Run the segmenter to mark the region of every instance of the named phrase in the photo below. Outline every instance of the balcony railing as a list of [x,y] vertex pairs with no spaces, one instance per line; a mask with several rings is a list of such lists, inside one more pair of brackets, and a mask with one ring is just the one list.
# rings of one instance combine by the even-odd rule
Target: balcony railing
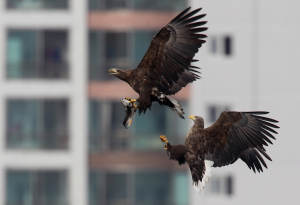
[[53,135],[47,134],[8,134],[7,137],[7,148],[20,149],[67,149],[68,145],[68,135],[64,135],[52,134]]
[[45,62],[47,63],[36,63],[25,62],[21,63],[8,63],[7,66],[7,78],[14,79],[28,79],[33,78],[52,79],[64,79],[68,78],[69,74],[69,67],[67,63]]

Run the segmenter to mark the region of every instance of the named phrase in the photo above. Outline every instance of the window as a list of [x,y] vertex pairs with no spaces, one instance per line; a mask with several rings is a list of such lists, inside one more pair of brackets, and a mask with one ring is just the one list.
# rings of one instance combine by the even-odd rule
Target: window
[[111,32],[95,31],[91,31],[89,36],[89,53],[90,53],[89,57],[90,79],[93,80],[110,80],[115,78],[108,75],[108,70],[111,68],[119,68],[125,70],[131,68],[132,64],[128,50],[129,38],[128,33],[122,32]]
[[231,37],[230,36],[226,36],[225,38],[224,36],[224,54],[227,55],[231,55],[232,51],[231,44],[232,44],[231,41]]
[[209,122],[212,123],[216,122],[219,117],[223,111],[228,111],[230,110],[229,106],[223,105],[210,105],[209,107],[208,105],[208,110]]
[[233,49],[232,41],[233,41],[231,36],[230,35],[222,36],[213,36],[213,35],[208,39],[209,47],[209,52],[214,55],[215,55],[231,56],[233,53],[232,47]]
[[66,171],[24,171],[8,170],[6,177],[6,205],[36,205],[40,204],[49,205],[67,205],[67,192]]
[[134,9],[139,10],[153,10],[172,11],[179,11],[184,9],[187,7],[187,3],[186,0],[163,0],[165,1],[157,0],[134,0]]
[[170,176],[163,172],[146,172],[142,173],[137,173],[135,177],[135,199],[137,204],[169,204],[171,193],[169,192],[173,191],[169,188],[167,187],[171,185],[171,176]]
[[7,8],[14,9],[67,9],[68,7],[68,0],[7,0]]
[[[119,101],[103,101],[91,100],[89,105],[89,131],[90,151],[95,152],[105,150],[146,150],[161,149],[161,143],[157,136],[164,134],[167,136],[172,136],[172,144],[180,143],[180,144],[184,143],[184,139],[189,128],[187,120],[183,120],[165,106],[161,106],[157,103],[153,103],[151,111],[148,110],[146,114],[138,115],[138,112],[134,117],[133,122],[130,129],[124,129],[122,122],[125,116],[125,109]],[[184,102],[180,102],[185,111],[188,105]]]
[[42,149],[66,149],[68,142],[68,105],[67,100],[9,100],[7,104],[7,148]]
[[127,186],[126,188],[127,180],[127,175],[124,173],[107,173],[106,176],[106,200],[108,203],[109,204],[126,204],[127,196]]
[[45,78],[52,79],[67,78],[68,74],[68,67],[67,32],[62,30],[47,30],[43,31],[27,30],[8,30],[7,53],[7,77],[11,79],[22,78]]
[[215,176],[211,178],[210,179],[209,183],[206,187],[205,189],[207,189],[207,193],[216,196],[231,196],[233,193],[233,177],[229,175],[230,176]]
[[188,204],[189,194],[189,186],[190,186],[188,178],[190,175],[186,172],[149,171],[127,172],[114,172],[94,169],[90,171],[89,178],[89,205],[96,205],[100,204],[104,205],[117,204],[141,204],[150,205],[154,204],[175,205],[184,205]]
[[124,70],[133,69],[137,66],[142,59],[148,48],[152,39],[156,32],[157,31],[144,31],[124,32],[120,32],[90,31],[89,36],[89,76],[90,80],[108,80],[117,79],[113,76],[109,76],[107,71],[111,68],[119,68]]
[[187,7],[187,3],[186,0],[163,0],[165,1],[157,0],[89,0],[89,9],[92,10],[109,10],[124,9],[145,10],[155,10],[172,11],[185,9]]

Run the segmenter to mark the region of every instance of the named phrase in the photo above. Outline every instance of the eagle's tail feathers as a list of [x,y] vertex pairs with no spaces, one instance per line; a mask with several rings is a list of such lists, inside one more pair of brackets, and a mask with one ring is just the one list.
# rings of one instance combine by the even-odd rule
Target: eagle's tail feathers
[[180,102],[168,96],[165,96],[171,103],[173,106],[171,107],[172,106],[168,106],[170,109],[176,113],[177,113],[177,115],[183,119],[184,119],[183,115],[181,114],[185,114],[183,111],[183,109],[180,104]]
[[194,191],[195,193],[199,193],[200,195],[201,191],[205,188],[205,183],[208,183],[209,181],[209,177],[211,177],[212,167],[214,163],[215,162],[208,160],[203,161],[205,162],[205,172],[202,178],[202,181],[199,180],[198,183],[194,182],[193,183],[194,187]]

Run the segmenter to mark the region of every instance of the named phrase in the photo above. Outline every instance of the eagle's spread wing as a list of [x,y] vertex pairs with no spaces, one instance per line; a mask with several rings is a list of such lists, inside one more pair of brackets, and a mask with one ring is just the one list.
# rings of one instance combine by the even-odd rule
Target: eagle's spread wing
[[138,66],[134,71],[141,80],[148,78],[157,86],[160,91],[167,95],[171,95],[176,93],[188,84],[200,78],[196,73],[200,73],[194,69],[198,67],[191,66],[191,62],[197,60],[193,60],[194,55],[205,41],[206,35],[198,33],[208,29],[200,26],[205,25],[207,21],[195,22],[205,16],[205,14],[193,16],[202,9],[200,8],[188,13],[190,7],[183,11],[157,33],[153,38],[147,52]]
[[272,144],[270,138],[275,139],[271,133],[278,133],[271,128],[280,128],[272,123],[278,123],[278,121],[268,118],[260,116],[258,115],[266,114],[269,112],[222,112],[218,120],[211,126],[205,129],[204,130],[204,140],[203,147],[206,159],[214,161],[214,167],[221,167],[235,162],[240,157],[248,166],[251,170],[251,167],[255,173],[255,167],[259,172],[262,171],[261,163],[267,168],[266,164],[260,154],[264,155],[267,159],[272,160],[265,152],[264,145]]

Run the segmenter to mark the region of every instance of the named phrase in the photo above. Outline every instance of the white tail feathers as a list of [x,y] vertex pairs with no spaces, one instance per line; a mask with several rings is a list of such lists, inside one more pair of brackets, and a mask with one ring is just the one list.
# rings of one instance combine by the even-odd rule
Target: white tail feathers
[[211,177],[211,173],[212,169],[211,167],[213,166],[214,162],[209,160],[205,160],[204,163],[205,161],[205,172],[203,178],[202,176],[202,181],[199,180],[197,186],[195,182],[193,182],[194,187],[194,191],[195,193],[199,193],[200,195],[201,191],[205,188],[205,183],[208,183],[209,181],[209,177]]

